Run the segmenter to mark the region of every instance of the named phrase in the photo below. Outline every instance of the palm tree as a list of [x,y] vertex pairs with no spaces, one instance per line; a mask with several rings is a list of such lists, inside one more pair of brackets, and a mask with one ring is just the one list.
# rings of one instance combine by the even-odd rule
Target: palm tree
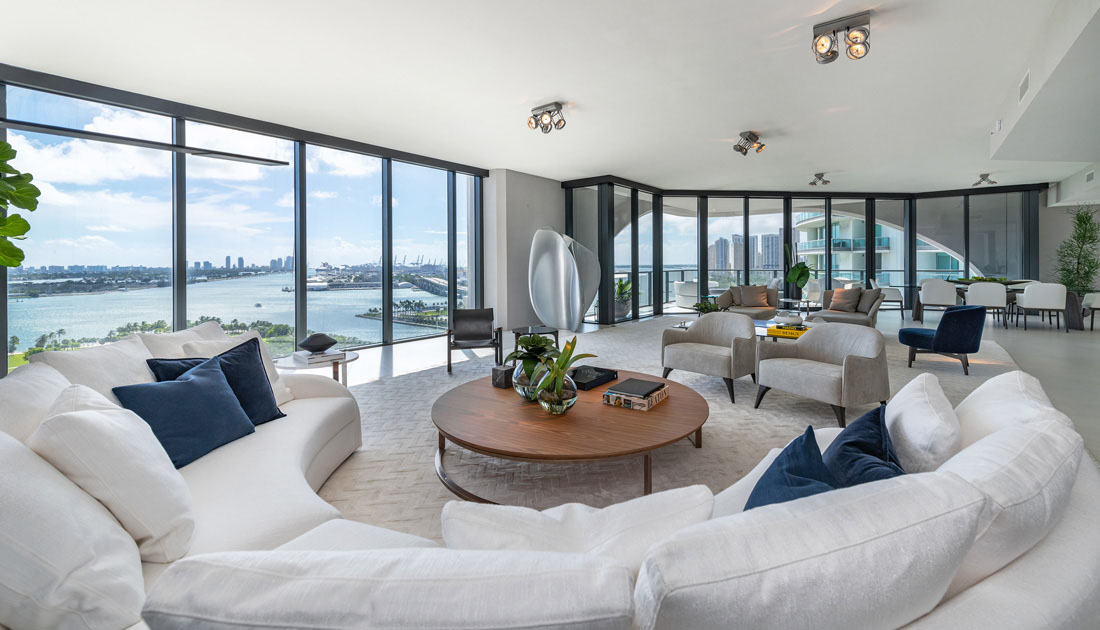
[[18,336],[13,335],[9,338],[8,351],[9,353],[13,353],[17,350],[20,340]]

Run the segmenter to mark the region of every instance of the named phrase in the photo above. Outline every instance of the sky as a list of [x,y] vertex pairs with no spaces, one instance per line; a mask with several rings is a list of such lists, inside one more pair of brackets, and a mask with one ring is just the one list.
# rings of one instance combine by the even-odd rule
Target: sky
[[[171,266],[171,153],[164,151],[18,131],[7,134],[18,154],[12,166],[33,174],[42,194],[37,212],[25,213],[33,228],[21,245],[27,255],[24,266],[61,265],[118,265]],[[263,166],[187,155],[187,260],[223,265],[226,256],[261,266],[293,254],[293,167]],[[379,261],[381,254],[381,159],[311,145],[307,150],[307,250],[310,264],[352,265]],[[444,260],[447,252],[446,171],[395,162],[393,170],[394,252],[398,260]],[[7,105],[9,118],[167,142],[171,140],[171,118],[18,88],[8,87]],[[191,122],[186,123],[186,145],[292,162],[293,143],[285,140]],[[467,190],[472,188],[473,177],[458,175],[460,268],[465,261]]]

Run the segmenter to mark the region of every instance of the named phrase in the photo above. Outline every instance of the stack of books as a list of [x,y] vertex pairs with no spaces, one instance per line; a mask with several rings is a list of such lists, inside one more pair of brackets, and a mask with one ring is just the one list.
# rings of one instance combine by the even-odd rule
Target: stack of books
[[777,324],[767,328],[767,336],[773,337],[794,338],[798,338],[808,330],[809,328],[804,325],[796,325]]
[[324,364],[343,360],[347,354],[343,351],[329,349],[322,352],[310,352],[306,350],[295,351],[293,354],[294,361],[300,364],[305,365]]
[[665,383],[630,378],[615,384],[603,393],[603,404],[641,411],[647,411],[653,408],[669,396],[669,386]]

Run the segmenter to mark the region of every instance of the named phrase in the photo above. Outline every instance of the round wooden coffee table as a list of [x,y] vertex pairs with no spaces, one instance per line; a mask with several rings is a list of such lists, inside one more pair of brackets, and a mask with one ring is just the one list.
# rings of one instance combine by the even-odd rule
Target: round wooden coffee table
[[536,403],[524,401],[511,389],[493,388],[489,376],[455,387],[438,398],[432,407],[432,419],[440,433],[435,463],[438,477],[448,489],[462,499],[486,503],[494,503],[464,489],[448,476],[444,464],[446,440],[472,451],[503,459],[544,463],[590,461],[643,456],[643,494],[651,493],[651,451],[688,437],[698,449],[702,447],[702,426],[709,417],[709,406],[702,396],[688,387],[656,376],[619,370],[619,379],[636,378],[669,383],[670,396],[651,411],[635,411],[602,404],[602,395],[611,383],[578,393],[578,400],[566,414],[558,416],[547,413]]

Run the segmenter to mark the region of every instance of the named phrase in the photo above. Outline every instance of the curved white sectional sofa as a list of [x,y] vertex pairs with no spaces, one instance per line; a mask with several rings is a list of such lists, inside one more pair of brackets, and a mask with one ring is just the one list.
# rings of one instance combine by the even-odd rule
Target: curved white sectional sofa
[[[180,469],[193,498],[195,527],[189,554],[174,564],[142,564],[145,585],[156,605],[144,617],[153,628],[238,627],[223,612],[253,620],[253,626],[276,625],[282,613],[270,602],[291,601],[281,593],[309,594],[299,600],[324,612],[311,618],[292,606],[288,613],[294,627],[357,628],[371,624],[394,628],[436,627],[551,628],[737,628],[750,608],[778,605],[762,594],[735,601],[677,599],[685,590],[672,589],[673,579],[705,582],[705,568],[693,568],[694,558],[667,553],[685,530],[651,548],[640,575],[601,556],[547,552],[447,550],[426,539],[342,519],[338,511],[317,496],[316,491],[343,460],[362,445],[358,406],[346,388],[323,376],[293,375],[280,377],[292,399],[279,404],[286,417],[258,426],[256,432],[226,445]],[[1100,544],[1095,531],[1100,519],[1100,472],[1087,451],[1080,461],[1065,512],[1044,538],[1005,567],[901,626],[911,630],[1035,628],[1071,629],[1100,627]],[[70,379],[41,361],[0,380],[0,429],[23,441]],[[719,549],[755,480],[754,472],[715,497],[715,516],[691,544],[704,551]],[[1062,415],[1023,376],[1017,382],[1003,377],[981,387],[1007,404],[1030,405],[1036,417]],[[234,605],[240,596],[232,589],[245,587],[261,575],[262,611]],[[825,428],[817,433],[822,450],[841,430]],[[827,505],[829,493],[786,504]],[[769,586],[773,600],[778,588],[782,605],[782,582]],[[883,627],[881,619],[867,618],[866,627]],[[339,607],[345,615],[324,616]],[[174,565],[170,578],[159,579]]]

